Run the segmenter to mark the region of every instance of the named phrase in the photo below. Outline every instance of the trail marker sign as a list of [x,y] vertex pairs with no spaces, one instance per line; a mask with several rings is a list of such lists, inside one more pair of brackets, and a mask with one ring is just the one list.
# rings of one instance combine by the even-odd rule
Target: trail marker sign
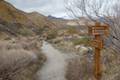
[[103,40],[92,40],[90,43],[91,46],[93,47],[102,49],[103,47]]
[[95,26],[89,26],[88,29],[89,35],[93,35],[94,36],[98,34],[103,35],[101,36],[106,36],[106,38],[109,34],[109,26],[107,25],[100,25],[100,23],[96,22]]
[[101,25],[98,21],[97,23],[96,21],[95,26],[90,26],[88,29],[89,35],[94,36],[94,39],[92,40],[90,44],[91,44],[91,46],[95,47],[94,61],[94,75],[96,80],[101,80],[102,73],[101,70],[101,62],[100,57],[101,59],[100,52],[101,50],[104,46],[103,42],[104,44],[102,37],[100,36],[105,36],[106,38],[109,34],[109,25]]

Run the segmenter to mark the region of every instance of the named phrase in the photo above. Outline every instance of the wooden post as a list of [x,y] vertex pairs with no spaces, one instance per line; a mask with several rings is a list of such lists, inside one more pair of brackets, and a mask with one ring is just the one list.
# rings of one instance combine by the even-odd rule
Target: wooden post
[[[101,71],[101,65],[99,64],[101,64],[100,60],[101,62],[100,58],[101,58],[100,54],[101,48],[97,47],[95,48],[94,61],[94,73],[96,80],[101,80],[101,74],[102,76]],[[101,40],[101,38],[99,34],[95,35],[95,40]]]
[[97,23],[96,21],[95,26],[92,26],[88,28],[89,35],[95,36],[95,37],[91,42],[91,46],[95,47],[94,61],[94,72],[95,80],[101,80],[102,75],[101,66],[101,62],[100,58],[101,60],[101,56],[100,52],[104,45],[103,44],[103,39],[100,37],[103,36],[107,37],[109,34],[109,25],[101,25],[98,21]]

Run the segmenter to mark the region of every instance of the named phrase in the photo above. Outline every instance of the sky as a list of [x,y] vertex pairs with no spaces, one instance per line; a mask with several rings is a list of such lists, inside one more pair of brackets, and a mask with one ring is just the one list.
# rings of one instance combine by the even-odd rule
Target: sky
[[47,16],[50,15],[57,17],[61,17],[68,18],[69,17],[66,12],[65,4],[64,0],[6,0],[11,3],[17,8],[26,12],[29,12],[36,11],[42,14]]

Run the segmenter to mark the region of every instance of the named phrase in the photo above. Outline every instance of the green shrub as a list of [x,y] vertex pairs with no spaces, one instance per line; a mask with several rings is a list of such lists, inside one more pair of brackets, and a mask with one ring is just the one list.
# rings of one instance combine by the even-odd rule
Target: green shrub
[[43,26],[39,26],[37,29],[36,33],[39,35],[45,34],[43,33],[46,32],[44,33],[48,32],[50,30],[49,26],[45,26],[47,25]]
[[67,31],[69,34],[73,34],[77,33],[77,29],[74,27],[69,27]]
[[58,34],[57,31],[58,30],[51,30],[47,32],[49,33],[48,34],[47,39],[52,39],[56,38]]
[[44,27],[38,27],[37,32],[35,32],[39,35],[43,34],[43,32],[47,29]]
[[19,34],[20,34],[24,36],[30,36],[34,33],[29,29],[25,28],[23,28],[19,30]]
[[74,45],[78,45],[82,44],[89,45],[89,41],[90,41],[89,37],[85,36],[83,38],[79,38],[72,40],[72,42]]

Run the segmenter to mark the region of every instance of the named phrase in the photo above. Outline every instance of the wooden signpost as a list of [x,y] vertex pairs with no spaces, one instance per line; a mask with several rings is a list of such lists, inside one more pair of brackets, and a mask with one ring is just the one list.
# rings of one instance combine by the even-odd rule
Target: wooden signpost
[[90,43],[91,46],[93,47],[102,49],[103,47],[103,40],[92,40]]
[[100,58],[101,60],[100,52],[103,47],[104,47],[103,43],[103,39],[100,37],[103,36],[107,37],[109,34],[109,26],[107,25],[101,25],[98,21],[97,23],[96,21],[95,26],[91,26],[87,29],[89,30],[89,35],[90,35],[94,36],[94,40],[91,41],[91,46],[94,47],[95,47],[94,61],[94,75],[96,80],[101,80],[102,73],[101,70],[101,62]]

